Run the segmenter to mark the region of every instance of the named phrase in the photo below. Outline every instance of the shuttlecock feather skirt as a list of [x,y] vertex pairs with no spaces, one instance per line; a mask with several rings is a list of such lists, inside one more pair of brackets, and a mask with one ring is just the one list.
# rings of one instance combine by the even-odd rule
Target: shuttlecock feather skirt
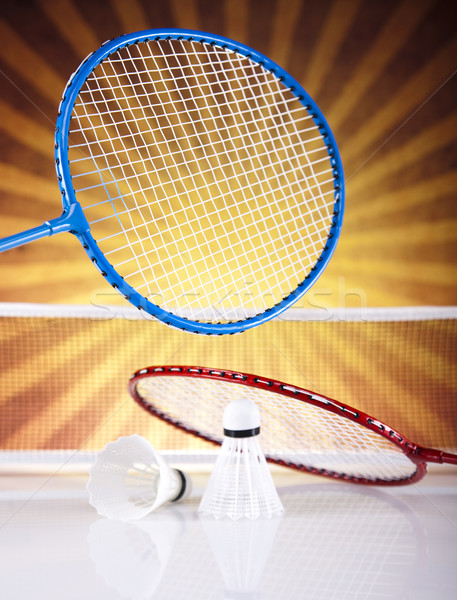
[[258,440],[258,436],[243,438],[224,437],[222,445],[199,507],[199,513],[204,516],[212,516],[216,518],[229,517],[233,519],[267,517],[282,515],[284,509],[278,495],[267,463]]

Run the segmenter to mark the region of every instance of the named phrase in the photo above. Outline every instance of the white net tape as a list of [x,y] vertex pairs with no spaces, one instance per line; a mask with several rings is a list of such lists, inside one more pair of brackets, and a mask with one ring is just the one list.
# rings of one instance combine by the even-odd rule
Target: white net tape
[[395,480],[407,478],[415,473],[416,467],[399,448],[383,437],[357,423],[321,408],[271,391],[244,386],[231,382],[199,378],[168,376],[157,376],[138,380],[137,389],[143,399],[174,422],[214,440],[222,440],[222,417],[224,406],[235,398],[246,397],[256,402],[261,411],[261,429],[260,442],[263,450],[268,457],[308,467],[346,475],[356,478]]
[[227,49],[200,42],[165,40],[141,43],[118,50],[99,65],[84,83],[74,107],[69,135],[69,159],[75,191],[100,248],[121,276],[135,289],[160,307],[184,317],[192,309],[195,320],[213,322],[239,320],[274,306],[295,289],[311,271],[326,244],[332,221],[335,186],[328,150],[322,134],[301,102],[276,76],[252,60]]

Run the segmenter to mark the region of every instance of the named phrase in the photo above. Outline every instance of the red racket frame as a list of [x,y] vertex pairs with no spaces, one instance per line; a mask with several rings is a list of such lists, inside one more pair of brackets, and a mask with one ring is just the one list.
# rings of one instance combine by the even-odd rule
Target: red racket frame
[[170,424],[188,433],[217,445],[221,445],[221,439],[212,438],[172,418],[164,412],[158,410],[143,399],[137,389],[137,382],[144,378],[165,376],[199,378],[231,382],[243,386],[265,390],[302,401],[331,412],[361,425],[385,438],[398,447],[417,467],[415,473],[407,478],[397,480],[369,479],[306,466],[273,457],[266,454],[266,459],[271,463],[301,471],[328,477],[335,479],[368,485],[398,485],[415,483],[426,475],[426,463],[445,463],[457,465],[457,455],[434,449],[421,446],[410,441],[403,435],[388,425],[359,410],[320,394],[275,380],[251,374],[222,369],[192,366],[152,366],[138,370],[131,376],[128,387],[129,392],[134,400],[149,413]]

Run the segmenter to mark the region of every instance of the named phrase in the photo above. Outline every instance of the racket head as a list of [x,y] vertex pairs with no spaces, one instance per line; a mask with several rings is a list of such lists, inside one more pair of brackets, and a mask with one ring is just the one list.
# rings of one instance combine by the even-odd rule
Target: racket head
[[224,407],[233,399],[246,396],[258,404],[261,414],[261,427],[260,442],[268,462],[297,470],[353,483],[376,485],[399,485],[417,482],[426,474],[426,464],[423,458],[415,455],[420,448],[389,426],[363,412],[324,396],[296,386],[246,373],[192,366],[152,366],[138,371],[132,375],[128,387],[132,398],[146,411],[183,431],[220,446],[223,439],[222,418]]
[[[183,29],[156,29],[124,35],[106,43],[84,61],[69,81],[59,108],[54,145],[57,174],[65,211],[79,203],[83,208],[85,218],[75,222],[74,230],[92,261],[111,285],[136,307],[169,325],[195,333],[234,334],[270,320],[301,298],[322,273],[334,252],[344,218],[344,178],[341,158],[333,135],[323,115],[308,93],[285,71],[270,59],[244,45],[214,34]],[[163,63],[166,47],[180,44],[208,53],[210,66],[202,70],[205,80],[209,78],[209,89],[234,95],[239,84],[223,79],[226,65],[218,66],[218,61],[240,64],[240,69],[250,69],[247,84],[253,77],[265,77],[266,85],[277,87],[270,94],[275,115],[263,97],[243,98],[246,103],[254,105],[259,114],[267,114],[271,126],[256,131],[252,105],[249,126],[246,128],[239,98],[229,101],[221,117],[218,101],[210,108],[216,123],[225,119],[236,119],[233,128],[213,135],[226,135],[227,139],[209,139],[209,145],[219,145],[226,164],[213,166],[219,157],[195,161],[201,172],[192,179],[192,189],[179,194],[179,202],[187,195],[185,221],[176,230],[168,225],[161,232],[159,223],[172,221],[179,212],[173,204],[177,198],[155,196],[152,209],[139,180],[155,146],[149,133],[139,132],[132,123],[138,111],[143,115],[141,125],[152,119],[158,131],[163,125],[164,107],[155,109],[154,117],[143,118],[146,111],[152,110],[151,102],[137,98],[149,96],[149,62],[143,72],[139,68],[148,51],[157,65],[154,82],[156,93],[163,82],[158,80],[161,65],[167,74],[178,67],[184,71],[194,59],[176,51],[175,64]],[[202,150],[197,145],[208,106],[201,106],[206,100],[196,96],[188,99],[190,87],[184,89],[181,79],[167,95],[179,93],[181,103],[194,102],[188,114],[198,114],[200,130],[181,144],[184,157]],[[207,189],[216,189],[208,183],[215,171],[222,174],[215,186],[228,186],[215,201],[206,200],[197,207],[192,196],[203,173],[202,164],[211,164],[211,173],[205,173]],[[262,206],[256,205],[257,212],[237,217],[251,199],[237,200],[231,206],[228,199],[246,195],[240,178],[257,177],[244,187],[250,188],[249,194],[259,190]],[[149,176],[148,184],[157,194],[169,191],[174,182]],[[229,158],[235,154],[246,152],[246,139],[255,146],[254,156],[239,159],[230,177],[227,174],[233,166]],[[193,253],[180,245],[184,239],[198,240],[198,268]],[[228,150],[229,134],[236,130],[245,147]],[[166,144],[177,143],[176,129],[195,126],[187,121],[168,128],[173,139]],[[138,96],[130,105],[123,88],[133,89]],[[283,146],[273,147],[285,131],[290,138]],[[300,119],[307,119],[305,134],[296,126],[301,123],[295,115],[298,109]],[[126,252],[119,252],[113,248],[114,240],[120,240]],[[161,258],[151,246],[160,238]],[[251,171],[265,175],[265,182],[258,182],[258,175],[248,175]],[[185,167],[168,164],[168,168],[175,173]],[[183,285],[180,273],[193,273]],[[237,230],[236,219],[243,220],[244,229]],[[102,215],[106,207],[113,211],[108,218]],[[140,153],[137,166],[131,153]],[[190,221],[198,222],[191,231],[187,229]],[[277,155],[276,164],[264,156]],[[140,239],[137,233],[141,226],[146,232]],[[276,139],[265,132],[276,130]],[[252,143],[253,136],[260,136],[260,142]],[[275,170],[270,181],[265,173]],[[285,108],[287,102],[292,108],[289,115]],[[99,106],[109,105],[104,114]],[[267,186],[277,185],[272,194]],[[236,117],[227,113],[239,109]],[[124,142],[122,131],[129,130]],[[116,79],[117,87],[107,82]],[[166,155],[165,161],[177,160]],[[244,247],[250,243],[249,255]]]

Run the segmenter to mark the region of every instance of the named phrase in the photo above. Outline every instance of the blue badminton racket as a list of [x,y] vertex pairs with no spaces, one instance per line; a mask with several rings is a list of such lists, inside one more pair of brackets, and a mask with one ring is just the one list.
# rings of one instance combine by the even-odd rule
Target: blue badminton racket
[[0,252],[65,231],[75,235],[106,280],[136,307],[169,325],[195,333],[214,334],[236,333],[268,321],[296,302],[319,277],[333,253],[341,230],[344,204],[343,170],[335,140],[319,108],[300,85],[278,65],[254,50],[220,36],[187,30],[163,29],[127,34],[104,44],[81,64],[67,84],[59,109],[55,138],[55,162],[63,204],[63,215],[30,230],[0,240]]

